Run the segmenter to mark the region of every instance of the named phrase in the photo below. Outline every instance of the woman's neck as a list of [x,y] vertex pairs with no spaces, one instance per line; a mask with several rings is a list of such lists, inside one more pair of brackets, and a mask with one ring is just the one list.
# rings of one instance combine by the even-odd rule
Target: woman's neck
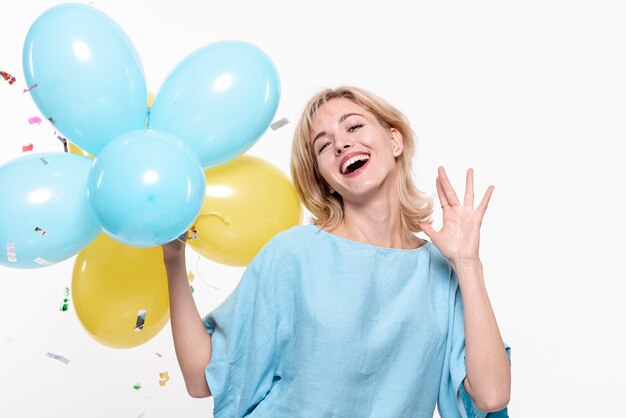
[[381,199],[377,201],[370,201],[365,205],[356,205],[344,204],[344,218],[338,226],[329,232],[347,239],[380,247],[403,249],[413,249],[422,246],[425,242],[403,227],[399,201],[395,199]]

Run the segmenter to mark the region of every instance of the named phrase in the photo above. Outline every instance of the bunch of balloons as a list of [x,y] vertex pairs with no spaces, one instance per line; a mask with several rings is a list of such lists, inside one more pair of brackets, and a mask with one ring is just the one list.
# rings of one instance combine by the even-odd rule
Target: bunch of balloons
[[[116,22],[90,5],[62,4],[45,11],[32,25],[26,37],[23,52],[24,74],[33,98],[43,115],[70,141],[70,153],[29,154],[0,166],[0,246],[0,264],[17,268],[35,268],[54,264],[77,254],[72,286],[75,309],[87,331],[102,343],[116,347],[129,347],[145,341],[167,322],[167,291],[164,268],[154,268],[161,264],[159,246],[176,238],[193,226],[199,238],[191,244],[201,255],[226,264],[244,266],[275,233],[301,222],[301,208],[289,179],[271,164],[254,157],[240,156],[260,138],[276,113],[280,91],[278,74],[269,57],[255,46],[239,41],[220,41],[202,47],[183,59],[170,73],[148,109],[148,94],[141,61],[129,38]],[[146,311],[140,332],[134,330],[137,312]],[[115,330],[132,330],[133,337]]]

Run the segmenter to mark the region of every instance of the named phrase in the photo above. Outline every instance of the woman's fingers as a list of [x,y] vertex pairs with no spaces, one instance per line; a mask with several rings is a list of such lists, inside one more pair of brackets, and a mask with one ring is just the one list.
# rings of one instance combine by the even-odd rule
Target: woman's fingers
[[474,202],[474,184],[473,169],[471,168],[467,170],[466,179],[466,188],[464,198],[464,206],[468,207],[473,210]]
[[450,204],[449,203],[445,195],[445,192],[442,187],[440,177],[436,177],[436,186],[438,195],[442,209],[446,206]]
[[479,205],[476,210],[477,210],[480,215],[481,220],[487,208],[492,194],[494,189],[494,186],[489,186]]
[[[446,203],[447,203],[453,206],[459,206],[459,201],[453,187],[452,187],[444,169],[442,165],[438,169],[439,176],[438,179],[442,190],[445,196]],[[442,206],[445,206],[444,202],[442,200]],[[441,194],[440,199],[441,201]]]
[[[449,205],[452,206],[459,206],[459,201],[455,192],[446,174],[444,167],[440,166],[438,170],[439,175],[436,180],[436,187],[442,209]],[[474,189],[474,172],[472,168],[468,168],[466,176],[466,188],[464,198],[463,206],[472,210],[473,210],[475,196]],[[494,186],[489,186],[476,210],[481,219],[484,215],[493,192]]]

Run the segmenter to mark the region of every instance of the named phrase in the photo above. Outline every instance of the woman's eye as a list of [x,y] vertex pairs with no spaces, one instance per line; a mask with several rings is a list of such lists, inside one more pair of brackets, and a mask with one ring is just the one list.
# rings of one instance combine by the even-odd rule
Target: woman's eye
[[330,141],[329,141],[325,143],[320,147],[320,148],[318,152],[319,153],[321,153],[329,144],[330,146]]
[[355,124],[357,125],[352,125],[348,130],[348,132],[353,132],[357,130],[358,129],[364,125],[362,124]]

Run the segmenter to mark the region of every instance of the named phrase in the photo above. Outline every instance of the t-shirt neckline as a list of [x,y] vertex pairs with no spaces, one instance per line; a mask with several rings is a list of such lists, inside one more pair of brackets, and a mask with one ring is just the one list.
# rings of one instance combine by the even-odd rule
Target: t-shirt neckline
[[431,242],[425,239],[425,243],[419,247],[412,249],[405,249],[385,247],[378,246],[348,239],[331,233],[313,224],[307,225],[312,228],[318,232],[335,240],[346,243],[356,246],[370,249],[387,251],[392,252],[408,253],[419,252],[421,251],[431,244]]

